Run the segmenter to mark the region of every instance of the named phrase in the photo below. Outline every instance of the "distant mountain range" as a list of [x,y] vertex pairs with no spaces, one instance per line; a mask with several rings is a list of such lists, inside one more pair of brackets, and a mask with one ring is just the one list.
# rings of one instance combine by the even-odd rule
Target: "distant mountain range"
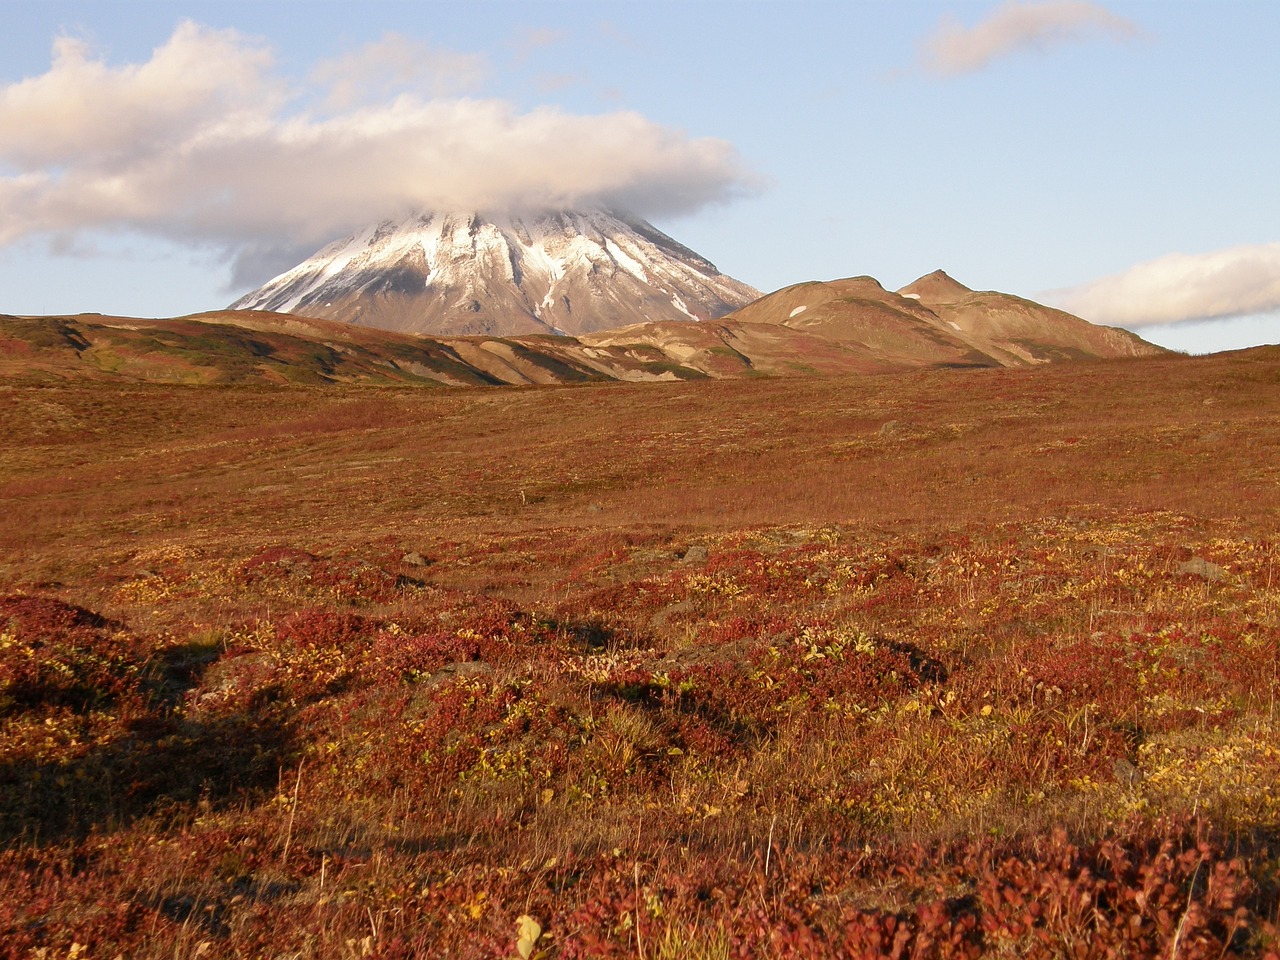
[[1007,293],[976,292],[938,270],[893,293],[869,277],[797,284],[765,296],[716,270],[711,263],[638,218],[594,211],[521,218],[432,214],[378,226],[338,242],[224,310],[167,320],[102,317],[0,317],[0,376],[195,382],[518,384],[878,373],[925,367],[1018,367],[1060,361],[1133,357],[1167,353],[1126,331],[1097,325]]
[[1061,361],[1167,354],[1126,331],[1092,325],[1076,317],[1006,294],[971,291],[938,272],[892,294],[869,277],[792,285],[719,320],[646,322],[574,337],[559,335],[427,337],[314,318],[259,311],[229,310],[165,320],[103,317],[0,317],[0,378],[70,378],[203,383],[430,383],[453,385],[573,383],[596,380],[680,380],[761,376],[870,374],[930,367],[1014,367]]

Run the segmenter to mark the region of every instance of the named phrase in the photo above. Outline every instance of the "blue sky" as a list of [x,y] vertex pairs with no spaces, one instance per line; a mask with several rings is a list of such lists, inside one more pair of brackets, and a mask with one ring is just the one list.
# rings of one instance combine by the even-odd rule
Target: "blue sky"
[[414,204],[485,206],[563,202],[625,203],[738,278],[766,291],[800,281],[870,274],[892,289],[940,267],[973,288],[1005,290],[1062,306],[1095,321],[1122,324],[1166,345],[1199,353],[1280,340],[1280,9],[1274,0],[1123,2],[1035,0],[963,3],[784,0],[634,0],[630,2],[319,2],[247,0],[202,3],[0,0],[0,312],[169,316],[219,307],[341,233]]

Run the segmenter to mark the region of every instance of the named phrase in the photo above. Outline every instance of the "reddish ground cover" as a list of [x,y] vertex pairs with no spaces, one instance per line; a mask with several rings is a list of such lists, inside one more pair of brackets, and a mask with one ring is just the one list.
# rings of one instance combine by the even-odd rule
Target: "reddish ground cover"
[[1263,352],[1244,357],[852,380],[454,392],[13,386],[5,389],[0,465],[0,829],[0,957],[939,957],[1276,956],[1280,889],[1279,583],[1274,575],[1280,502],[1280,362]]

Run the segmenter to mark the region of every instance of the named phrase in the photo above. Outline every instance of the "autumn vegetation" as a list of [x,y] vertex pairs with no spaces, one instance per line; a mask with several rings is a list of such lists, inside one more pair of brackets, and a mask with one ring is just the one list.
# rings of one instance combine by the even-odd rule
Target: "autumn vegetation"
[[1280,957],[1280,430],[1280,347],[1233,354],[857,377],[463,389],[404,386],[190,386],[9,377],[0,391],[0,958],[737,957]]

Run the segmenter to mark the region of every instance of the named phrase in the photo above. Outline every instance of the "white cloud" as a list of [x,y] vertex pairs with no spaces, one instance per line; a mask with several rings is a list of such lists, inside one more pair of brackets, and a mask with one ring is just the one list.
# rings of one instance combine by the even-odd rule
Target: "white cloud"
[[1175,253],[1133,266],[1128,270],[1075,288],[1045,292],[1044,300],[1094,322],[1133,327],[1248,315],[1280,311],[1280,242],[1238,247],[1197,255]]
[[[652,216],[684,214],[753,188],[753,182],[729,142],[689,136],[629,111],[580,116],[550,107],[524,112],[501,100],[432,96],[453,79],[475,80],[483,64],[464,55],[459,60],[393,35],[350,56],[318,66],[311,80],[328,82],[330,96],[323,114],[302,107],[326,91],[300,91],[274,70],[271,51],[259,41],[187,22],[144,63],[113,66],[94,58],[82,42],[58,39],[48,73],[0,88],[0,245],[36,235],[71,235],[103,229],[134,230],[194,244],[218,244],[231,253],[318,245],[369,221],[425,209],[513,209],[608,204]],[[390,99],[368,102],[368,93],[407,88]],[[425,51],[431,62],[414,66],[413,59]]]
[[966,27],[951,16],[944,17],[935,30],[921,45],[920,63],[931,72],[948,76],[980,70],[997,59],[1022,50],[1047,48],[1097,35],[1129,40],[1141,33],[1135,23],[1110,12],[1100,4],[1083,0],[1043,0],[1036,2],[1021,0],[1007,0],[988,17],[971,27]]
[[199,133],[239,122],[282,106],[286,95],[284,84],[269,75],[273,56],[264,46],[230,31],[213,31],[185,21],[146,63],[112,68],[92,58],[85,42],[64,36],[54,42],[50,71],[0,88],[0,160],[27,171],[89,159],[101,165],[158,151]]

